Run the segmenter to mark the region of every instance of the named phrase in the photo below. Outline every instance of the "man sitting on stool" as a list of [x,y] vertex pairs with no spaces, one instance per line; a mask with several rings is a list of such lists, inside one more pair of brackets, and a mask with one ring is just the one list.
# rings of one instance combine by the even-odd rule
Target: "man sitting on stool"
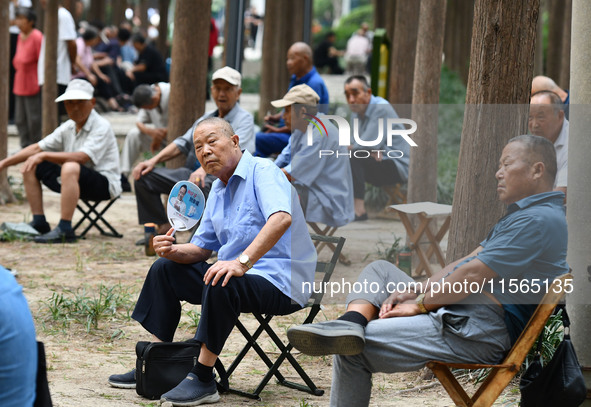
[[[217,177],[212,186],[201,222],[190,243],[173,245],[172,228],[167,234],[154,237],[154,250],[162,257],[153,264],[147,276],[132,317],[139,322],[159,341],[172,341],[181,315],[181,300],[201,305],[201,316],[194,339],[201,344],[198,363],[183,381],[162,396],[161,401],[168,401],[175,405],[189,406],[219,401],[212,369],[241,313],[255,310],[263,314],[286,315],[301,309],[311,293],[304,294],[303,283],[314,281],[316,254],[295,191],[279,168],[269,160],[252,157],[248,151],[241,151],[238,137],[228,122],[220,118],[208,118],[198,123],[193,135],[196,155],[206,172]],[[135,387],[135,375],[133,370],[125,374],[111,376],[108,381],[113,386],[126,388]],[[214,250],[218,252],[218,259],[214,264],[206,263]]]
[[[26,194],[33,216],[31,226],[43,235],[33,238],[38,243],[75,242],[76,238],[71,222],[79,198],[94,201],[108,200],[121,195],[121,189],[118,145],[110,123],[95,111],[94,87],[88,82],[81,79],[74,79],[68,85],[64,94],[57,98],[56,102],[64,101],[65,107],[70,119],[61,125],[52,133],[37,143],[28,146],[12,156],[0,161],[0,171],[10,166],[25,161],[22,171]],[[44,214],[41,182],[55,192],[61,193],[61,218],[57,227],[51,230]]]

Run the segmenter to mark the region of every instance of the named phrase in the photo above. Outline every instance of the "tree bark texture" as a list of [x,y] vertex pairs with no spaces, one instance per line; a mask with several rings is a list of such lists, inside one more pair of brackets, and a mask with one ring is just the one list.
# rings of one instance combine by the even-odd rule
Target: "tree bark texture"
[[464,84],[467,83],[469,68],[471,39],[472,35],[472,28],[474,5],[474,0],[448,0],[446,15],[444,45],[445,65],[453,71],[458,73]]
[[280,98],[286,93],[290,77],[285,63],[288,49],[294,42],[303,41],[304,2],[300,0],[267,0],[265,8],[261,77],[259,113],[259,119],[263,118],[268,110],[275,112],[274,108],[270,105],[270,101]]
[[111,5],[111,24],[118,26],[124,21],[126,20],[125,15],[125,11],[127,7],[127,2],[124,0],[112,0]]
[[158,38],[156,42],[156,47],[161,54],[165,59],[169,56],[168,48],[168,12],[170,0],[159,0],[159,10],[160,20],[158,28]]
[[414,75],[412,119],[417,123],[417,131],[412,137],[419,147],[413,147],[410,159],[409,176],[407,197],[409,203],[427,201],[436,202],[437,198],[437,132],[439,93],[445,21],[446,0],[421,0]]
[[[190,44],[186,43],[190,39],[209,38],[211,0],[196,1],[192,0],[176,0],[173,37],[171,75],[170,79],[171,89],[169,104],[169,117],[167,138],[169,142],[185,133],[191,126],[197,118],[203,115],[205,107],[206,81],[207,69],[208,41],[194,41]],[[185,157],[180,157],[167,162],[167,167],[177,168],[185,164]]]
[[55,102],[57,95],[57,51],[58,29],[58,0],[48,0],[44,15],[45,58],[44,63],[44,83],[42,91],[42,135],[43,137],[51,133],[57,126],[57,105]]
[[560,71],[560,66],[562,62],[562,53],[561,49],[563,44],[563,29],[565,9],[565,0],[549,0],[548,38],[546,64],[546,75],[556,81],[559,81]]
[[572,0],[564,0],[564,16],[561,51],[560,62],[560,71],[557,83],[564,89],[570,89],[569,83],[570,81],[570,65],[571,43],[572,12]]
[[[572,70],[571,83],[570,132],[569,139],[567,219],[569,234],[567,261],[574,276],[573,293],[567,295],[567,306],[571,321],[571,336],[580,364],[588,369],[583,371],[589,392],[591,380],[591,349],[588,342],[591,335],[591,303],[588,296],[591,291],[591,235],[591,184],[589,180],[591,165],[588,154],[591,149],[591,140],[588,130],[591,126],[591,116],[588,109],[591,104],[591,50],[589,46],[591,39],[591,28],[589,24],[591,13],[591,3],[587,0],[572,0],[572,53],[571,62]],[[582,406],[588,406],[591,400],[587,400]]]
[[[7,79],[0,81],[0,160],[8,156],[8,134],[7,130],[8,120],[8,100],[9,84]],[[8,182],[7,175],[7,169],[0,172],[0,205],[15,201]],[[6,28],[0,31],[0,61],[8,61],[10,56],[9,47],[9,33]],[[9,0],[0,0],[0,27],[8,27],[9,23]],[[0,64],[0,77],[7,78],[9,74],[9,66],[7,62]]]
[[137,1],[134,14],[136,16],[140,19],[141,27],[144,30],[148,28],[149,24],[147,13],[148,7],[148,1],[146,0],[137,0]]
[[503,148],[509,139],[527,131],[527,115],[533,69],[534,48],[539,7],[539,0],[476,0],[471,52],[471,59],[457,176],[454,194],[452,215],[447,256],[448,263],[467,254],[485,238],[489,230],[502,215],[505,208],[497,199],[495,174],[498,168],[498,161]]
[[410,117],[413,89],[413,82],[418,26],[420,2],[415,0],[397,0],[396,5],[394,29],[394,35],[391,39],[392,45],[390,71],[390,80],[389,99],[390,103],[397,105],[396,110],[400,117]]
[[539,16],[537,24],[536,33],[535,53],[534,58],[534,76],[543,75],[544,73],[544,59],[543,36],[543,13],[547,8],[547,0],[540,0],[540,7]]
[[90,4],[90,8],[88,14],[88,20],[91,24],[94,20],[95,21],[105,22],[106,10],[106,2],[103,0],[91,0]]
[[392,41],[394,32],[395,15],[396,7],[396,0],[373,0],[374,11],[373,9],[374,28],[384,28],[388,34],[390,41]]

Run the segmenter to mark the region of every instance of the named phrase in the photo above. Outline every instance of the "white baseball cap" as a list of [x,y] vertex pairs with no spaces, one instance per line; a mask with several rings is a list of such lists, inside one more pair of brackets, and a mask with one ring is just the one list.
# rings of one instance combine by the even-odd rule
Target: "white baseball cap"
[[224,80],[232,85],[240,87],[241,85],[241,73],[236,70],[228,66],[219,69],[214,72],[212,76],[212,81],[217,80],[215,79],[220,79]]
[[85,80],[79,79],[73,79],[67,86],[66,91],[62,95],[55,99],[55,102],[61,102],[67,100],[92,100],[94,92],[94,88],[91,83]]

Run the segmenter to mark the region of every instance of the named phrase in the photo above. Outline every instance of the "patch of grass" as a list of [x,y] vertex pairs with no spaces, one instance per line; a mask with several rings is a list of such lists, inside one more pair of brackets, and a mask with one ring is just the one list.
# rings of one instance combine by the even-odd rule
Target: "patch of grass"
[[[400,244],[402,237],[397,237],[393,232],[393,236],[394,240],[393,243],[387,243],[380,239],[376,244],[376,254],[378,259],[382,259],[394,264],[396,264],[397,256],[400,251],[401,251]],[[364,257],[363,261],[367,260],[371,253],[369,253]]]
[[[98,294],[92,295],[88,293],[88,287],[82,287],[75,291],[67,290],[61,293],[54,291],[51,297],[41,302],[41,314],[43,326],[53,328],[60,327],[65,329],[70,327],[72,323],[82,325],[88,333],[98,328],[99,321],[109,317],[115,319],[121,318],[129,320],[132,307],[134,303],[131,298],[130,287],[125,287],[120,284],[113,286],[106,286],[102,284],[95,290],[91,290]],[[113,337],[120,336],[116,332]]]
[[193,309],[186,311],[186,315],[190,318],[189,328],[197,328],[200,320],[200,317],[201,313]]
[[29,240],[30,239],[21,234],[15,232],[11,230],[0,230],[0,241],[9,242],[25,242]]

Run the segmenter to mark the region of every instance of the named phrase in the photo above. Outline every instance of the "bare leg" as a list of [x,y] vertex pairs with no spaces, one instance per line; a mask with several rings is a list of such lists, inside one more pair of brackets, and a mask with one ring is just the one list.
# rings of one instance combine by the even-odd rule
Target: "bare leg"
[[41,185],[40,181],[36,178],[35,173],[35,168],[30,171],[23,172],[23,180],[26,194],[30,207],[31,211],[33,215],[44,215],[43,206],[43,197],[42,192]]
[[71,221],[78,201],[80,196],[80,188],[79,184],[80,170],[80,164],[75,162],[67,162],[62,165],[61,174],[61,180],[62,184],[61,193],[61,219]]
[[204,343],[202,343],[198,361],[201,364],[209,367],[213,367],[218,357],[218,355],[216,355],[209,350]]
[[366,213],[366,210],[364,204],[364,200],[362,199],[355,198],[354,201],[354,211],[357,216],[360,216]]
[[374,305],[364,300],[355,300],[348,304],[346,311],[355,311],[361,314],[369,321],[377,319],[379,311]]

